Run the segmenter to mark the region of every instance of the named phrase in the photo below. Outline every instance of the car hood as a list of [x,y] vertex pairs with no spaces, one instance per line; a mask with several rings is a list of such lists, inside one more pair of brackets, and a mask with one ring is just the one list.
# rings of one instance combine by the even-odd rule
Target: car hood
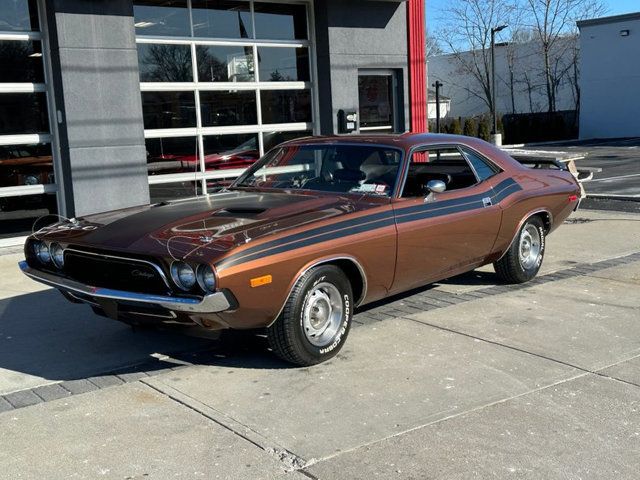
[[88,216],[78,219],[80,228],[66,233],[69,243],[82,246],[179,258],[205,254],[210,261],[224,255],[232,248],[314,222],[339,216],[380,205],[380,199],[355,200],[346,196],[319,194],[277,192],[227,191],[194,199],[143,206]]

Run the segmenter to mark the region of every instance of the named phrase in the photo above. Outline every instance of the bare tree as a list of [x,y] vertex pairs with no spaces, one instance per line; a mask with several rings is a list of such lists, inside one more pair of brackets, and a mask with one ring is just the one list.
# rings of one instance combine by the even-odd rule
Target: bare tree
[[426,36],[426,54],[427,58],[443,54],[444,52],[437,38],[430,34],[430,33],[427,29]]
[[535,31],[543,59],[543,70],[544,74],[548,107],[549,112],[556,112],[556,95],[557,87],[563,79],[556,75],[566,75],[566,70],[558,66],[558,59],[566,55],[573,47],[570,43],[563,40],[576,34],[576,21],[587,18],[597,17],[605,13],[606,9],[600,0],[524,0],[524,6],[527,17],[531,23],[530,27]]
[[491,79],[491,54],[490,49],[491,29],[501,24],[509,24],[516,9],[515,0],[460,0],[455,2],[451,2],[449,7],[443,10],[443,27],[439,32],[438,37],[452,54],[460,74],[469,76],[475,80],[474,85],[464,87],[469,94],[482,100],[486,105],[488,110],[492,110]]

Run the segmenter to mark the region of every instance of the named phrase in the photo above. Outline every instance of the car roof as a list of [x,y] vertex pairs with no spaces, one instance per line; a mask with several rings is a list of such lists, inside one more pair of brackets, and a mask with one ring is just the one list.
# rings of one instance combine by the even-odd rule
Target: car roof
[[284,143],[284,145],[336,144],[366,144],[379,145],[400,148],[407,150],[417,145],[434,144],[454,144],[473,145],[477,139],[458,135],[423,133],[405,133],[403,134],[383,134],[319,136],[299,138]]

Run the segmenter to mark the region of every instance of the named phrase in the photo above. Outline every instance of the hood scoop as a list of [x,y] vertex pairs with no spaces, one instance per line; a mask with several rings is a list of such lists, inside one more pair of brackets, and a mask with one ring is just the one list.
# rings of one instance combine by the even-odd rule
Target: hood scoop
[[220,210],[214,213],[213,216],[223,217],[227,216],[232,217],[253,217],[265,212],[267,210],[264,208],[250,207],[229,207]]

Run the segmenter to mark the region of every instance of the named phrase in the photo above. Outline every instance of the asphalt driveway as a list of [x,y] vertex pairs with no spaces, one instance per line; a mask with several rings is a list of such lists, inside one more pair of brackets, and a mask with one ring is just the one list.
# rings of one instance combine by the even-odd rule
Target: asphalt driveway
[[0,466],[6,478],[226,478],[230,479],[291,478],[349,479],[354,478],[640,478],[640,215],[581,211],[549,238],[541,277],[526,286],[497,286],[490,267],[358,311],[348,342],[338,358],[313,368],[292,368],[272,357],[260,335],[233,335],[217,341],[153,331],[132,332],[127,327],[93,315],[87,307],[66,304],[58,294],[20,277],[15,265],[19,255],[0,256]]

